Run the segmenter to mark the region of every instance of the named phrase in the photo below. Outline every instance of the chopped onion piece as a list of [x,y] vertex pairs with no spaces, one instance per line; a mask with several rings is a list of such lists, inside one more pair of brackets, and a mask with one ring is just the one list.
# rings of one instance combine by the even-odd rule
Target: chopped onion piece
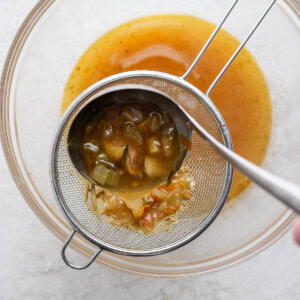
[[144,119],[142,112],[139,109],[131,107],[129,108],[127,108],[122,112],[121,117],[127,121],[132,122],[136,124],[141,123]]
[[167,202],[163,202],[159,205],[158,209],[161,211],[166,211],[168,207],[168,206]]
[[96,165],[92,172],[92,176],[99,184],[103,185],[105,184],[109,174],[109,170],[102,164],[98,164],[100,165]]
[[159,140],[154,137],[153,137],[148,141],[149,151],[152,154],[159,153],[161,149],[161,144]]
[[151,120],[151,124],[150,127],[152,132],[154,132],[160,128],[163,124],[163,119],[161,115],[162,114],[156,113],[152,113],[150,120]]
[[128,110],[124,110],[121,115],[122,118],[127,121],[132,122],[134,123],[134,119],[133,117]]
[[144,119],[144,117],[142,113],[139,109],[132,107],[131,106],[130,111],[131,111],[134,118],[134,122],[137,123],[141,123]]
[[107,208],[105,209],[112,211],[117,211],[122,209],[122,207],[123,201],[120,199],[114,194],[113,195],[105,197],[107,202]]
[[145,205],[153,205],[154,204],[154,200],[153,197],[149,196],[149,197],[143,199],[142,197],[143,200]]
[[163,164],[163,162],[159,158],[148,156],[146,156],[145,159],[144,164],[144,168],[145,172],[150,178],[161,177],[165,175],[165,170]]
[[134,124],[128,122],[128,123],[125,124],[124,133],[124,137],[128,138],[132,140],[137,144],[135,145],[141,146],[143,143],[143,138],[141,134],[137,129]]
[[160,202],[165,200],[167,196],[167,193],[157,188],[155,189],[151,192],[151,197],[153,197],[156,202]]
[[140,198],[132,200],[130,200],[123,198],[125,199],[122,199],[126,205],[132,212],[135,218],[137,218],[141,217],[144,213],[144,203],[142,199]]

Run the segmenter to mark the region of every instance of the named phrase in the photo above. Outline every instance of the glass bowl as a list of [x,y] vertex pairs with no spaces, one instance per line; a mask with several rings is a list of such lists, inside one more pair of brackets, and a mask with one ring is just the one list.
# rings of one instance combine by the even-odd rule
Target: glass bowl
[[[154,0],[150,1],[122,0],[108,1],[92,0],[88,2],[83,0],[45,0],[39,2],[30,13],[19,30],[8,54],[1,81],[1,119],[2,143],[5,155],[13,177],[24,198],[39,218],[60,240],[65,241],[71,230],[60,212],[52,191],[48,174],[50,147],[60,116],[60,107],[63,91],[70,72],[81,55],[90,44],[107,31],[124,22],[141,16],[157,14],[190,14],[216,23],[220,20],[232,1],[192,0],[187,2],[170,0]],[[234,200],[227,204],[218,218],[201,236],[189,244],[168,254],[146,258],[123,257],[106,252],[100,255],[97,261],[111,267],[141,275],[175,277],[206,273],[222,269],[245,260],[259,253],[271,245],[284,235],[292,225],[296,215],[252,183],[249,188]],[[247,47],[258,62],[266,78],[270,91],[273,107],[273,124],[270,144],[263,167],[295,182],[300,182],[300,140],[297,134],[300,129],[300,87],[299,83],[300,73],[300,23],[299,18],[300,6],[294,1],[278,1],[249,42]],[[256,0],[240,2],[224,27],[241,41],[270,0]],[[80,253],[90,255],[95,251],[95,247],[85,240],[79,237],[72,241],[72,247]]]

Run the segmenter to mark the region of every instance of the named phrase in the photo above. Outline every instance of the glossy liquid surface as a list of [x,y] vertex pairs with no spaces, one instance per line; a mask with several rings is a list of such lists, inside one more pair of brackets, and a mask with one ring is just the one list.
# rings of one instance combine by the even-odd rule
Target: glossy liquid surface
[[[153,70],[165,72],[175,75],[182,76],[195,58],[213,30],[215,25],[206,21],[190,16],[166,15],[160,15],[141,18],[124,24],[107,33],[90,46],[82,56],[73,70],[67,83],[63,98],[62,111],[64,111],[74,98],[90,85],[108,76],[118,73],[131,70]],[[262,73],[255,60],[245,48],[232,64],[211,94],[211,98],[223,116],[229,128],[232,137],[234,149],[237,153],[258,165],[262,163],[267,150],[272,124],[272,109],[268,89]],[[225,31],[221,30],[187,80],[204,92],[206,91],[214,79],[240,43],[231,35]],[[234,180],[229,199],[233,198],[246,189],[250,182],[239,172],[235,171]]]
[[156,187],[160,184],[165,183],[170,174],[176,172],[174,162],[182,161],[184,157],[184,153],[180,153],[180,143],[177,131],[172,119],[168,114],[153,107],[131,105],[126,107],[114,107],[105,112],[102,112],[91,120],[86,127],[84,136],[82,140],[81,153],[87,171],[89,175],[95,182],[108,189],[124,193],[142,191]]

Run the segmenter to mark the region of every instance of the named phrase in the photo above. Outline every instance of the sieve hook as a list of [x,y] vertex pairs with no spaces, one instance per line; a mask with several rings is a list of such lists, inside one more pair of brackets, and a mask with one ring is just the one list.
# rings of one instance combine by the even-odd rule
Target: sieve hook
[[68,266],[74,269],[78,270],[82,270],[88,268],[95,260],[101,252],[102,250],[101,248],[95,253],[87,264],[83,266],[80,266],[72,264],[66,257],[65,252],[69,244],[74,236],[76,232],[74,229],[71,234],[67,240],[66,241],[62,249],[61,253],[63,260],[67,266]]
[[[221,78],[224,74],[228,68],[240,52],[248,41],[267,14],[274,4],[275,4],[276,0],[272,0],[267,8],[254,26],[236,50],[220,72],[214,80],[213,82],[208,89],[206,93],[208,97],[212,91]],[[239,0],[235,0],[225,15],[220,23],[215,29],[201,50],[198,55],[184,75],[180,78],[185,79],[190,74],[201,58],[207,49],[210,44],[213,40],[218,32],[221,28],[223,24],[226,20],[235,6]]]

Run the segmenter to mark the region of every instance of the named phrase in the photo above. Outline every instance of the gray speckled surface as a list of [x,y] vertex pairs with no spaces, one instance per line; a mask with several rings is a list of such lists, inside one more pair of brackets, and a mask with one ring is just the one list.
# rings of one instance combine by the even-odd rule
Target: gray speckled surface
[[[0,228],[1,245],[0,250],[0,285],[1,299],[132,299],[140,297],[144,299],[285,299],[289,300],[300,299],[300,249],[294,244],[290,233],[268,250],[245,263],[217,273],[192,278],[172,280],[168,279],[142,278],[118,272],[99,265],[94,265],[87,270],[79,272],[67,268],[62,261],[60,255],[61,243],[38,220],[22,198],[10,176],[5,160],[1,150],[0,157],[0,193],[1,197]],[[33,0],[0,0],[0,65],[2,66],[10,44],[16,31],[26,15],[37,1]]]

